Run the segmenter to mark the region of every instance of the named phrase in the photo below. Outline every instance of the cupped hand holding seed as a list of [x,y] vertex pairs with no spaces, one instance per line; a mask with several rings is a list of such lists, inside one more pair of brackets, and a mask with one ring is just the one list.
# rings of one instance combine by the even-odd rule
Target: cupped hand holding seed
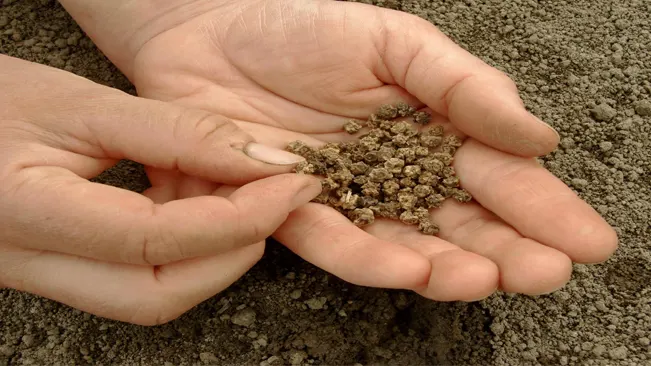
[[[205,112],[157,101],[136,98],[63,71],[0,55],[0,188],[0,286],[37,294],[103,317],[142,324],[156,324],[171,320],[227,287],[258,261],[264,250],[264,240],[286,219],[289,212],[316,197],[322,189],[317,178],[290,174],[293,165],[303,158],[258,143],[225,118]],[[125,157],[146,164],[149,170],[175,171],[165,176],[150,175],[152,187],[142,194],[87,181]],[[207,180],[227,185],[211,184],[211,192],[200,191],[201,184],[187,184]]]
[[[572,262],[591,263],[606,260],[618,245],[614,230],[589,206],[577,197],[568,187],[536,163],[533,157],[553,151],[560,137],[553,129],[526,111],[511,79],[460,48],[431,24],[412,15],[357,3],[297,0],[191,1],[170,1],[156,8],[125,1],[114,2],[61,0],[102,49],[136,85],[140,95],[224,114],[255,137],[279,148],[297,140],[314,147],[330,142],[353,141],[358,138],[343,131],[346,121],[353,118],[365,121],[381,105],[401,102],[433,113],[432,125],[440,125],[465,141],[455,154],[452,165],[463,188],[473,196],[472,202],[445,201],[430,213],[430,219],[440,227],[437,236],[423,235],[416,225],[406,225],[398,220],[379,219],[361,229],[332,207],[312,202],[294,211],[273,236],[305,259],[344,279],[360,285],[412,289],[434,300],[475,300],[499,290],[536,295],[556,290],[569,280]],[[211,190],[209,181],[189,181],[197,192]],[[161,178],[172,173],[159,171]]]

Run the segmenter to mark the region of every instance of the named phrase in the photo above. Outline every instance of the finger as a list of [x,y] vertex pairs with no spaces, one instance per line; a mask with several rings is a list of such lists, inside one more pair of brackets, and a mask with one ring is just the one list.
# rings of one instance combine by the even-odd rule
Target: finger
[[431,266],[431,272],[427,284],[417,291],[420,295],[439,301],[473,301],[485,298],[491,294],[498,288],[499,280],[498,266],[490,260],[480,255],[463,250],[451,243],[436,237],[424,235],[413,226],[406,225],[396,220],[387,220],[383,219],[375,222],[366,229],[368,233],[380,239],[407,247],[419,253],[430,260]]
[[525,236],[566,253],[575,262],[588,263],[605,261],[617,248],[617,236],[615,232],[595,210],[576,195],[565,184],[539,165],[534,160],[517,157],[492,149],[476,141],[467,140],[455,156],[455,167],[462,184],[480,204],[500,217]]
[[[187,110],[175,111],[176,107],[165,105],[142,105],[132,102],[130,108],[124,108],[118,116],[108,115],[113,123],[103,120],[91,120],[86,123],[94,136],[88,138],[97,146],[102,146],[108,155],[115,158],[127,158],[159,169],[178,170],[186,174],[217,182],[238,185],[275,174],[290,172],[293,166],[304,159],[288,152],[272,148],[256,142],[228,119],[198,111]],[[121,128],[115,127],[120,125],[120,119],[124,122]],[[155,125],[148,121],[155,120]],[[138,115],[137,110],[143,110]],[[130,120],[135,122],[125,123]]]
[[222,291],[238,279],[256,263],[264,252],[264,242],[232,250],[217,256],[188,260],[157,267],[105,262],[46,251],[0,251],[0,282],[10,287],[45,297],[101,317],[143,325],[158,325],[173,320],[196,305]]
[[302,258],[323,269],[351,283],[364,286],[407,289],[420,289],[428,280],[430,269],[430,263],[425,257],[408,248],[378,239],[358,228],[351,221],[331,208],[320,204],[310,203],[291,213],[286,222],[273,234],[276,239]]
[[296,174],[283,174],[259,180],[242,187],[228,197],[204,196],[171,201],[159,206],[140,194],[86,181],[63,169],[53,167],[25,169],[6,184],[7,192],[0,203],[0,227],[8,243],[25,248],[58,251],[64,253],[103,260],[142,264],[164,264],[184,259],[218,254],[263,240],[274,232],[292,210],[307,203],[322,191],[318,178]]
[[[9,86],[0,93],[0,98],[7,98],[12,107],[8,112],[7,119],[15,118],[35,124],[50,133],[33,134],[45,145],[99,159],[128,159],[160,169],[174,170],[213,181],[239,185],[271,175],[290,172],[293,166],[304,159],[286,151],[272,148],[256,142],[251,136],[243,132],[229,119],[200,110],[194,110],[169,103],[134,97],[80,78],[73,78],[67,73],[40,65],[7,58],[3,60],[3,72],[35,73],[41,77],[38,83],[27,83],[28,90],[38,98],[16,98]],[[29,162],[14,162],[15,166],[59,165],[72,170],[79,167],[71,165],[66,159],[54,159],[49,156],[28,156]],[[67,85],[53,93],[51,85]]]
[[[357,23],[374,31],[364,33],[373,36],[372,44],[378,45],[379,56],[383,63],[370,61],[379,79],[386,83],[400,85],[434,110],[449,117],[450,121],[462,132],[486,144],[509,153],[526,156],[536,156],[545,154],[553,150],[559,142],[559,136],[551,127],[526,111],[518,94],[515,84],[504,74],[489,66],[454,43],[429,22],[413,15],[380,9],[375,22],[367,20]],[[368,18],[368,12],[360,6],[359,16]]]
[[506,292],[519,293],[533,295],[548,293],[564,286],[569,280],[572,268],[571,260],[564,253],[524,237],[493,214],[475,203],[462,204],[452,200],[447,200],[440,209],[431,212],[432,220],[440,226],[439,236],[443,239],[455,244],[461,248],[478,254],[487,258],[497,264],[500,274],[500,289]]

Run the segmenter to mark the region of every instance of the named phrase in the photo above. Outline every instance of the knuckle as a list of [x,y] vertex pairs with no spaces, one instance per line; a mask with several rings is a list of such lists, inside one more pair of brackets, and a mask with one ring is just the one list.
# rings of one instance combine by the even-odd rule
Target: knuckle
[[[232,232],[226,237],[231,237],[228,248],[233,248],[248,245],[265,238],[268,230],[266,230],[264,221],[253,219],[242,213],[242,210],[235,205],[231,205],[233,208],[233,217],[237,218],[238,226],[237,224],[238,231]],[[229,240],[225,238],[222,240]]]
[[252,216],[253,211],[249,210],[246,203],[242,205],[242,202],[227,200],[222,210],[221,217],[228,217],[232,218],[234,225],[224,225],[223,235],[219,238],[223,248],[231,249],[241,247],[252,244],[265,239],[273,233],[275,223],[270,219],[257,216]]
[[493,69],[494,71],[494,77],[497,82],[498,85],[501,85],[505,87],[510,90],[515,91],[517,90],[517,85],[515,82],[509,75],[502,71],[497,69]]
[[184,257],[181,244],[173,233],[162,228],[158,225],[155,229],[152,229],[151,234],[145,236],[142,245],[142,258],[145,263],[152,266],[165,264],[183,259]]
[[159,212],[159,205],[153,205],[151,213],[145,219],[145,226],[134,233],[131,233],[130,238],[126,241],[131,243],[126,247],[130,248],[131,258],[138,258],[135,260],[130,260],[127,262],[134,262],[154,266],[168,263],[185,258],[183,250],[183,245],[178,235],[173,231],[174,225],[170,225],[162,221]]
[[202,115],[195,117],[195,121],[191,125],[199,146],[214,146],[216,142],[230,140],[239,138],[243,139],[245,135],[232,121],[223,117],[209,114],[204,112]]
[[[258,223],[254,222],[249,225],[248,236],[250,242],[252,242],[263,238],[268,230],[261,226],[265,224],[263,224]],[[245,244],[251,244],[249,243],[242,243]]]
[[506,184],[514,184],[518,187],[524,188],[529,183],[530,179],[526,179],[532,174],[532,170],[539,169],[536,165],[535,161],[516,158],[500,162],[502,163],[497,164],[486,172],[483,178],[485,182],[489,182],[497,185],[498,186],[503,186]]
[[[467,243],[470,247],[477,239],[482,237],[489,232],[496,230],[500,224],[499,219],[492,214],[484,210],[477,210],[459,219],[450,229],[443,232],[441,237],[454,243]],[[492,242],[485,245],[482,251],[487,254],[492,252],[498,248],[500,243],[496,242]]]

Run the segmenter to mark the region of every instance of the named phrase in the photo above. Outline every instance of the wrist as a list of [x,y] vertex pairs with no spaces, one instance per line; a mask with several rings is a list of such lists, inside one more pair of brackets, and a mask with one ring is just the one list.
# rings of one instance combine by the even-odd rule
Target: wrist
[[225,5],[237,3],[237,0],[114,0],[110,1],[102,0],[58,0],[62,5],[97,46],[127,77],[131,78],[133,62],[138,52],[149,40],[166,31],[206,12]]

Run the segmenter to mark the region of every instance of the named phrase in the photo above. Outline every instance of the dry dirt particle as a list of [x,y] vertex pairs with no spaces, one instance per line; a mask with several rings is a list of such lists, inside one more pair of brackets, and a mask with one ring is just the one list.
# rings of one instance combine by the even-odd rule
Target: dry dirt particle
[[344,124],[344,129],[347,133],[352,134],[356,133],[362,128],[362,124],[359,121],[351,119]]
[[[416,217],[415,210],[421,212],[440,207],[442,202],[441,198],[453,197],[460,202],[468,202],[471,198],[470,193],[457,189],[461,183],[452,166],[453,155],[462,142],[457,136],[443,136],[443,129],[438,125],[421,133],[407,122],[395,119],[404,115],[413,115],[416,123],[427,124],[432,117],[426,112],[414,112],[415,108],[400,103],[396,105],[382,105],[368,118],[375,126],[356,141],[343,143],[329,143],[316,150],[308,148],[301,140],[288,143],[287,150],[305,157],[307,161],[298,165],[294,171],[303,174],[318,174],[315,166],[323,166],[320,172],[325,176],[322,182],[323,192],[313,202],[329,205],[344,214],[356,225],[362,227],[372,224],[379,217],[397,219],[408,225],[416,225],[421,232],[427,235],[438,234],[438,226],[427,217]],[[352,134],[358,132],[356,121],[347,121],[343,129]],[[434,151],[439,146],[443,152]],[[385,205],[393,203],[391,207]]]

